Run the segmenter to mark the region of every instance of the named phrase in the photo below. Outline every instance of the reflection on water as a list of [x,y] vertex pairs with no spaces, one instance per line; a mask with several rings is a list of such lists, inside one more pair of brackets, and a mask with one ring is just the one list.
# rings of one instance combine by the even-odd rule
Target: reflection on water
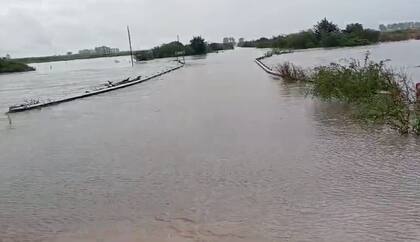
[[391,131],[354,124],[346,115],[345,108],[321,103],[305,96],[300,86],[288,85],[267,75],[253,62],[253,58],[261,55],[264,51],[249,49],[240,49],[189,61],[185,68],[153,81],[107,94],[30,112],[11,115],[14,129],[9,129],[7,119],[0,123],[0,234],[3,241],[159,241],[405,241],[418,241],[420,237],[420,176],[419,139],[409,136],[399,136]]

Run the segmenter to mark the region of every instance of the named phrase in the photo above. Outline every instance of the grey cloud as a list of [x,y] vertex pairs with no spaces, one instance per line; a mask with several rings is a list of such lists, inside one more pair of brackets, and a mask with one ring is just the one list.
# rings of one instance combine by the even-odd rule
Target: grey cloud
[[50,52],[53,48],[52,41],[47,29],[35,18],[28,14],[20,12],[16,10],[12,10],[4,15],[0,15],[0,53],[9,53],[22,56],[28,54],[35,54],[44,52],[45,53]]
[[57,54],[102,44],[127,49],[127,44],[125,28],[127,24],[131,26],[135,49],[146,48],[175,39],[178,33],[185,43],[194,35],[201,35],[211,41],[219,41],[225,36],[254,38],[298,31],[310,27],[319,19],[327,17],[342,26],[350,22],[360,22],[369,27],[375,28],[381,23],[416,20],[417,11],[420,7],[420,1],[414,0],[362,0],[343,0],[339,1],[323,0],[196,0],[0,0],[0,55],[7,53],[18,56]]

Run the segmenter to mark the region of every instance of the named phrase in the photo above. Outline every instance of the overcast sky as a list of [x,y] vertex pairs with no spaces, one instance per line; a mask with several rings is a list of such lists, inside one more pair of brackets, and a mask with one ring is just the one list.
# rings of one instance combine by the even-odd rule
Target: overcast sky
[[187,42],[194,35],[200,35],[209,41],[220,41],[224,36],[243,37],[247,39],[293,32],[309,28],[324,16],[342,26],[351,22],[359,22],[368,27],[377,28],[380,23],[389,23],[403,21],[420,21],[420,0],[0,0],[0,57],[8,53],[15,57],[58,54],[103,45],[127,49],[126,24],[131,26],[134,49],[143,49],[176,39],[178,33],[181,37],[181,42]]

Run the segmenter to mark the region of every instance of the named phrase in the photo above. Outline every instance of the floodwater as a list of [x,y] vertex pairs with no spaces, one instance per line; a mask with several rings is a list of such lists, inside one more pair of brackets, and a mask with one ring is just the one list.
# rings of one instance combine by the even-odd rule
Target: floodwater
[[37,69],[35,72],[31,72],[0,75],[0,95],[1,99],[0,106],[0,112],[6,112],[11,105],[23,103],[24,100],[39,100],[41,101],[58,99],[76,94],[81,94],[87,90],[91,90],[104,84],[108,81],[120,81],[129,77],[134,78],[140,75],[144,77],[152,75],[162,70],[177,66],[177,62],[167,59],[157,60],[150,62],[144,62],[131,67],[130,56],[120,56],[122,57],[103,58],[56,62],[33,64],[29,64]]
[[359,60],[363,64],[366,54],[368,54],[370,60],[379,61],[384,61],[388,67],[392,67],[397,72],[408,73],[413,82],[420,82],[420,60],[419,56],[420,52],[420,41],[416,40],[411,40],[409,41],[405,41],[368,46],[349,48],[341,48],[331,49],[327,51],[321,49],[317,49],[297,51],[291,54],[274,56],[271,58],[264,60],[265,63],[274,67],[279,63],[290,62],[305,68],[312,68],[321,65],[327,65],[333,62],[346,65],[353,59]]
[[[322,103],[306,96],[301,86],[286,84],[265,74],[252,60],[263,54],[264,50],[238,49],[201,58],[188,59],[186,67],[149,82],[109,93],[29,112],[10,115],[11,123],[4,117],[0,122],[0,241],[96,242],[101,241],[141,242],[264,241],[420,241],[420,139],[413,136],[400,136],[395,132],[377,127],[366,127],[353,122],[342,108]],[[51,85],[31,83],[41,73],[29,73],[21,75],[0,76],[0,85],[12,87],[41,93]],[[402,42],[370,47],[375,50],[401,48],[411,50],[403,55],[413,57],[410,67],[416,65],[414,56],[420,56],[419,42]],[[342,58],[337,55],[360,50],[356,48],[346,50],[318,50],[289,55],[298,63],[298,56],[320,56]],[[134,67],[137,72],[160,68],[170,62],[163,60]],[[125,67],[110,68],[106,71],[115,77],[126,76],[122,71]],[[402,52],[388,52],[395,65],[407,65],[394,55]],[[104,70],[96,70],[90,78],[100,81]],[[72,82],[74,69],[66,73],[64,66],[62,75]],[[1,100],[12,101],[9,92],[1,91]]]

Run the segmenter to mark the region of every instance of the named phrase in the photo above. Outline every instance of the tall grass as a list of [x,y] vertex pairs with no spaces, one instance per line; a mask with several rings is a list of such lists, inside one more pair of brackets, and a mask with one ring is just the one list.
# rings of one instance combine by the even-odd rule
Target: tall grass
[[279,65],[278,70],[280,75],[284,75],[286,80],[310,82],[309,89],[309,93],[316,97],[326,101],[336,101],[351,104],[354,108],[356,117],[370,122],[387,124],[391,127],[397,130],[402,134],[406,134],[412,131],[420,135],[420,109],[416,107],[416,101],[414,88],[408,78],[406,74],[394,71],[393,69],[387,67],[383,61],[377,62],[371,61],[368,54],[363,61],[353,59],[346,65],[335,63],[325,66],[320,66],[306,72],[290,63],[286,63]]
[[303,82],[308,81],[308,76],[304,69],[301,68],[289,62],[284,62],[286,63],[280,64],[275,68],[275,69],[284,80],[290,82],[296,82],[300,81]]

